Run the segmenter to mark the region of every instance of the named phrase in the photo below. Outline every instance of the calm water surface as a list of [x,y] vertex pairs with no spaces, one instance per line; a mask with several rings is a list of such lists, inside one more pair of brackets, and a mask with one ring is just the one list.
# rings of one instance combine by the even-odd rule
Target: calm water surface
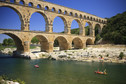
[[[38,60],[31,60],[15,58],[0,58],[0,75],[7,74],[9,77],[14,79],[19,78],[22,80],[23,80],[27,83],[25,84],[126,84],[126,64],[121,64],[103,63],[89,63],[85,62],[69,61],[57,61],[40,59]],[[102,75],[96,74],[93,72],[99,68],[101,70],[102,70],[106,69],[108,74],[106,75]],[[35,68],[34,65],[37,64],[39,65],[39,68]]]

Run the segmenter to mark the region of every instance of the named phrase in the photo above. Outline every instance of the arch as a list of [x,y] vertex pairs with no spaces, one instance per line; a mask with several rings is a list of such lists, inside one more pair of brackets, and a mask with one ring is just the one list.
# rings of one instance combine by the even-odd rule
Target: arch
[[91,20],[93,20],[91,16],[90,19]]
[[67,15],[69,13],[66,11],[64,11],[64,15]]
[[95,21],[95,18],[92,19]]
[[69,15],[72,16],[73,16],[73,13],[71,11]]
[[[79,35],[80,34],[80,31],[82,28],[81,22],[78,19],[74,19],[71,24],[71,29],[73,28],[73,25],[76,26],[76,27],[75,26],[73,30],[71,30],[71,34],[75,33]],[[76,28],[78,23],[79,30],[78,28]],[[75,21],[77,22],[77,24],[75,23]],[[77,32],[74,32],[74,30]],[[73,22],[74,22],[74,25]],[[74,20],[76,20],[74,21]]]
[[92,25],[90,22],[86,22],[85,27],[85,36],[90,36],[91,35]]
[[82,18],[82,14],[80,14],[80,18]]
[[41,9],[41,5],[39,3],[37,6],[38,9]]
[[78,17],[78,15],[79,14],[75,13],[75,17]]
[[24,46],[23,46],[21,38],[19,38],[16,34],[10,33],[5,33],[7,32],[3,33],[0,33],[0,34],[4,34],[11,37],[14,41],[17,48],[17,51],[21,53],[25,52],[24,51]]
[[89,45],[93,45],[93,40],[89,38],[86,40],[86,46]]
[[53,6],[52,11],[53,12],[57,11],[56,10]]
[[[60,22],[56,22],[59,23],[59,28],[57,29],[57,32],[65,32],[65,29],[67,29],[67,22],[66,22],[66,19],[63,16],[57,16],[54,18],[54,20],[53,20],[53,32],[54,32],[54,20],[55,20],[55,18],[59,17],[63,21],[63,24],[64,24],[64,29],[62,30],[62,28],[60,28],[60,27],[62,27],[62,24],[60,24]],[[61,29],[62,31],[60,31]],[[57,26],[58,26],[58,25]],[[59,29],[60,29],[60,30]],[[59,31],[58,31],[59,30]]]
[[46,37],[42,35],[35,35],[32,39],[31,37],[31,41],[29,42],[31,42],[33,38],[37,38],[39,40],[41,49],[40,51],[47,52],[48,48],[47,46],[49,45],[48,42],[48,41],[47,37]]
[[12,9],[15,13],[16,11],[16,13],[18,16],[20,20],[21,24],[19,28],[20,30],[24,30],[22,29],[23,23],[23,21],[21,13],[15,8],[11,6],[3,5],[4,6],[0,6],[0,9],[2,7],[6,7]]
[[62,13],[61,9],[59,9],[58,12],[60,15]]
[[19,4],[21,5],[25,5],[25,4],[24,0],[20,0]]
[[98,22],[101,22],[101,19],[99,19]]
[[98,18],[97,17],[96,22],[98,22]]
[[89,20],[89,16],[87,16],[88,21]]
[[57,40],[59,44],[60,50],[68,50],[69,48],[68,42],[66,38],[62,36],[57,36],[59,37],[56,37],[54,41]]
[[86,16],[84,14],[84,19],[86,19]]
[[31,2],[29,2],[28,6],[33,7],[33,3]]
[[47,6],[45,6],[44,10],[49,10],[49,7]]
[[[32,13],[30,17],[30,21],[31,19],[31,18],[34,13],[38,13],[38,14],[42,15],[43,19],[44,17],[45,25],[45,31],[46,29],[47,24],[46,26],[47,23],[48,25],[48,20],[47,16],[43,13],[39,11],[35,11],[37,12]],[[30,23],[30,25],[31,25],[31,24]],[[30,29],[29,28],[29,30],[30,30]],[[38,30],[37,29],[37,31],[38,31]],[[44,30],[43,29],[43,31],[44,31]]]
[[79,37],[75,37],[77,38],[74,38],[72,42],[73,42],[74,45],[72,46],[76,49],[82,49],[83,47],[83,42],[82,41]]
[[98,34],[100,34],[102,29],[101,28],[100,24],[96,24],[95,27],[95,36]]

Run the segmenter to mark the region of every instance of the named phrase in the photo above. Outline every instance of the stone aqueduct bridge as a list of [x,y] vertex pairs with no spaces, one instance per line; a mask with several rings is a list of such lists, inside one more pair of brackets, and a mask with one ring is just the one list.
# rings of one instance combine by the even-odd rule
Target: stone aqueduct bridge
[[[8,7],[16,11],[20,18],[21,22],[21,30],[17,30],[1,29],[0,27],[0,34],[5,34],[13,38],[17,47],[17,51],[21,53],[28,52],[30,51],[30,47],[31,39],[36,36],[39,40],[41,44],[41,51],[52,52],[53,52],[53,44],[55,39],[57,39],[59,43],[59,46],[61,50],[66,50],[71,49],[72,45],[72,42],[74,42],[74,48],[78,48],[80,49],[86,47],[86,43],[89,44],[94,44],[95,36],[95,26],[97,25],[99,28],[99,33],[100,33],[104,25],[106,24],[107,20],[103,18],[98,17],[94,15],[90,14],[80,11],[69,8],[55,4],[54,4],[47,2],[36,0],[14,0],[14,3],[10,2],[10,0],[0,0],[0,7]],[[44,17],[46,24],[45,32],[35,31],[29,31],[29,27],[30,19],[31,15],[36,12],[40,13]],[[65,26],[64,27],[64,34],[58,33],[53,33],[53,22],[55,18],[55,17],[59,16],[63,21]],[[79,35],[72,35],[71,32],[71,24],[73,20],[75,20],[78,22],[79,26]],[[86,21],[89,25],[90,29],[90,35],[88,36],[85,35],[85,27]],[[27,5],[30,4],[31,6]],[[20,4],[21,3],[23,4]]]

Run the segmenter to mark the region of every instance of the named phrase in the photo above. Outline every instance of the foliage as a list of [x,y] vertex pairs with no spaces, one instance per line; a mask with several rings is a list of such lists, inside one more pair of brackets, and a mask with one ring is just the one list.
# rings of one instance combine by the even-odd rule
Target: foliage
[[71,34],[75,34],[79,35],[79,28],[75,28],[77,29],[71,29]]
[[123,51],[122,53],[121,51],[119,57],[121,59],[123,59],[124,55]]
[[54,41],[54,47],[58,47],[59,45],[59,43],[57,39]]
[[111,43],[120,44],[126,44],[126,12],[125,12],[121,14],[117,14],[117,15],[112,17],[108,19],[108,21],[107,25],[103,28],[101,36],[103,37],[103,40],[113,42]]
[[101,36],[98,34],[97,34],[95,39],[95,43],[101,39]]
[[3,45],[6,46],[11,46],[15,45],[14,40],[10,38],[6,39],[3,40]]
[[85,34],[88,35],[90,34],[90,30],[88,25],[86,28],[85,26]]
[[0,76],[0,83],[2,79],[5,80],[9,80],[15,82],[19,82],[19,84],[25,84],[25,82],[19,79],[14,79],[14,80],[9,78],[5,75],[1,75],[3,76]]
[[31,41],[31,43],[38,43],[39,41],[35,36]]

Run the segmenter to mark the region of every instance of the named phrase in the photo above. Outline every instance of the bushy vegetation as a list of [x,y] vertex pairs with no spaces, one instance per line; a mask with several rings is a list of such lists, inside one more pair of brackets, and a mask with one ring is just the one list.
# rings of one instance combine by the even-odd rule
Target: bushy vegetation
[[31,43],[38,43],[39,41],[35,36],[31,41]]
[[103,28],[101,36],[103,37],[103,40],[108,41],[115,44],[126,44],[126,12],[125,12],[121,14],[117,14],[117,15],[112,17],[108,19],[108,21],[107,25]]
[[13,39],[9,38],[8,39],[4,39],[3,42],[3,44],[1,45],[8,46],[14,46],[15,44]]
[[122,52],[120,52],[119,59],[123,59],[124,55],[124,53]]
[[6,81],[7,80],[20,83],[21,84],[27,84],[25,82],[19,79],[11,79],[6,76],[7,75],[3,75],[1,76],[0,77],[0,84],[1,84],[2,79]]

